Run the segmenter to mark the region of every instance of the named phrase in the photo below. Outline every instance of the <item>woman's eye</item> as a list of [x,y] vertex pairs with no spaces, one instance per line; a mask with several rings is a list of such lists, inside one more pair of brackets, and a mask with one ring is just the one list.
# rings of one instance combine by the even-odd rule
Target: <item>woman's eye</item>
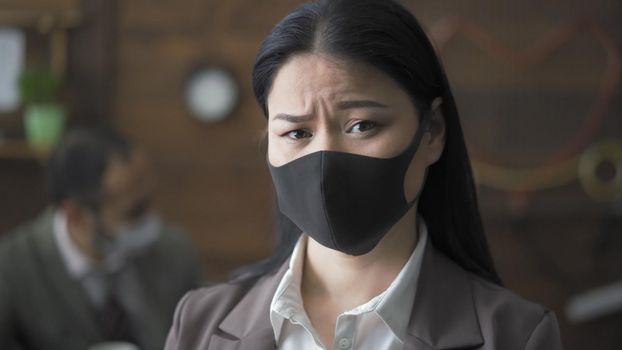
[[310,133],[306,131],[301,129],[298,129],[288,132],[286,135],[288,138],[296,140],[310,137],[311,135]]
[[360,133],[368,131],[376,127],[378,125],[374,122],[370,121],[360,121],[362,122],[358,122],[355,124],[350,128],[349,132],[354,133]]

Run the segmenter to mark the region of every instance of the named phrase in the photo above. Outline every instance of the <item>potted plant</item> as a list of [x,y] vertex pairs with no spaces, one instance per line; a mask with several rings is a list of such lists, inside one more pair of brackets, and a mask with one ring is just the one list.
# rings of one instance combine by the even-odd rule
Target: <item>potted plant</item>
[[19,84],[22,104],[24,108],[24,127],[27,141],[32,148],[39,153],[47,153],[56,143],[59,139],[64,129],[66,112],[64,107],[59,100],[61,84],[60,80],[55,75],[50,69],[42,68],[31,68],[25,70],[21,75]]

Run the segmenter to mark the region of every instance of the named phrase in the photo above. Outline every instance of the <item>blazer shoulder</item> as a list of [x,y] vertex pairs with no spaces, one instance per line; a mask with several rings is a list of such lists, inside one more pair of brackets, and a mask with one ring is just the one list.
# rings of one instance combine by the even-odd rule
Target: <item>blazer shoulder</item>
[[227,315],[229,311],[233,308],[246,293],[252,285],[245,283],[228,282],[211,286],[195,289],[187,293],[180,302],[179,307],[183,308],[186,316],[189,317],[199,318],[203,315],[213,319],[221,318]]
[[248,282],[229,282],[207,287],[199,288],[186,293],[177,306],[172,326],[169,333],[165,349],[189,349],[200,348],[208,344],[210,336],[217,331],[219,325],[246,294],[253,284]]
[[[553,342],[559,342],[559,336],[557,323],[554,313],[543,306],[525,299],[505,288],[490,282],[474,274],[470,274],[473,291],[474,303],[479,320],[482,333],[486,342],[495,344],[494,349],[500,348],[507,349],[526,349],[528,344],[532,343],[534,335],[539,332],[538,336],[542,337],[541,330],[544,323],[551,331],[543,337]],[[562,349],[560,347],[551,349]]]
[[28,221],[24,222],[4,233],[0,237],[0,257],[10,255],[12,259],[18,258],[31,258],[27,252],[31,250],[33,242],[48,244],[54,240],[51,239],[53,223],[53,210],[49,208],[38,216]]
[[7,263],[0,263],[0,267],[4,266],[8,268],[10,266],[17,266],[22,262],[31,258],[31,240],[35,238],[34,234],[36,227],[35,223],[26,223],[4,234],[0,239],[0,261],[3,261]]
[[515,309],[520,309],[527,315],[541,316],[547,311],[542,305],[532,302],[523,298],[512,291],[502,286],[498,285],[469,272],[473,289],[475,301],[478,305],[497,312],[502,312],[506,310],[511,311]]

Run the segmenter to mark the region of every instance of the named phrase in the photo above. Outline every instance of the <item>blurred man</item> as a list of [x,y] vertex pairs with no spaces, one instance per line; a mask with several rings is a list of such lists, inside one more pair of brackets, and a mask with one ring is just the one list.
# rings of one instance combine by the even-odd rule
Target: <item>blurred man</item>
[[0,349],[43,349],[86,350],[99,343],[115,341],[135,344],[140,350],[162,349],[172,318],[175,305],[184,292],[196,286],[200,278],[198,262],[189,242],[181,234],[164,226],[150,207],[156,181],[145,155],[111,130],[78,129],[68,133],[51,157],[48,169],[53,205],[36,220],[19,228],[0,243]]

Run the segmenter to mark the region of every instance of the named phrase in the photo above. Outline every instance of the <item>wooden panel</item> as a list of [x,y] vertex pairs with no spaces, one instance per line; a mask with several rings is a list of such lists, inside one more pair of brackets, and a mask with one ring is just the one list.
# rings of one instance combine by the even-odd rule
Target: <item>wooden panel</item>
[[69,43],[67,81],[68,88],[71,94],[71,118],[82,123],[90,123],[110,119],[112,111],[112,98],[115,80],[116,44],[115,40],[116,32],[116,17],[117,13],[115,0],[81,0],[81,10],[84,19],[78,28],[69,31]]
[[10,10],[41,11],[60,11],[76,9],[79,5],[79,0],[0,0],[0,10]]
[[[471,154],[476,160],[511,169],[530,169],[552,164],[551,158],[587,128],[585,122],[588,117],[603,96],[601,89],[608,79],[614,82],[609,100],[602,104],[601,120],[593,133],[569,155],[578,156],[590,145],[606,138],[622,139],[622,89],[619,83],[619,71],[610,68],[622,64],[619,57],[622,29],[617,19],[622,15],[622,3],[615,1],[594,2],[568,1],[563,4],[547,1],[465,1],[405,1],[435,38],[455,93]],[[563,312],[569,299],[578,293],[622,279],[622,263],[620,229],[622,218],[615,210],[615,203],[597,201],[587,195],[579,183],[574,167],[570,182],[544,189],[514,192],[480,185],[480,203],[494,256],[503,279],[508,287],[525,297],[548,306],[557,312],[566,349],[618,349],[621,339],[618,330],[622,322],[621,312],[583,324],[572,324]],[[452,33],[450,23],[467,23],[470,29],[463,28],[448,41],[443,38]],[[552,50],[538,59],[538,49],[531,49],[536,42]]]
[[42,212],[47,205],[48,197],[44,171],[41,163],[33,158],[29,159],[16,159],[0,159],[0,236],[13,228],[27,220],[36,216]]

